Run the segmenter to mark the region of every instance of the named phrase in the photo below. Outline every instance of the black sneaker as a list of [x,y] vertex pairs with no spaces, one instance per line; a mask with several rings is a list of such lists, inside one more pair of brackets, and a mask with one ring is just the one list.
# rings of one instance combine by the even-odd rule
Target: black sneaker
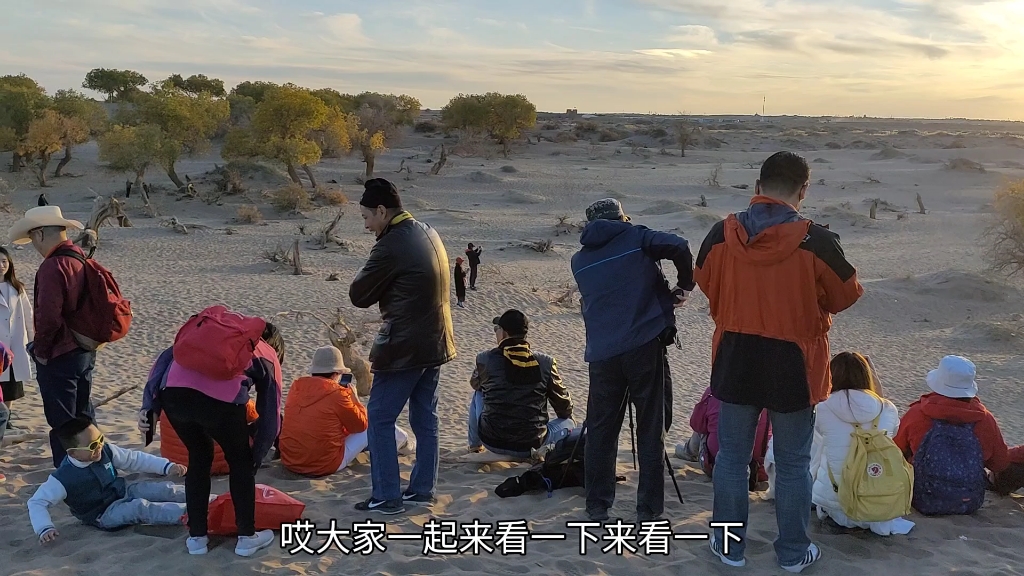
[[593,522],[604,522],[609,521],[610,517],[607,509],[595,509],[593,510],[587,510],[587,515],[589,520]]
[[420,494],[409,492],[404,492],[402,498],[403,502],[418,503],[434,503],[434,499],[431,495]]
[[365,501],[359,503],[355,505],[355,509],[359,511],[372,511],[387,515],[393,515],[405,512],[406,510],[401,499],[389,500],[387,501],[377,500],[371,497]]

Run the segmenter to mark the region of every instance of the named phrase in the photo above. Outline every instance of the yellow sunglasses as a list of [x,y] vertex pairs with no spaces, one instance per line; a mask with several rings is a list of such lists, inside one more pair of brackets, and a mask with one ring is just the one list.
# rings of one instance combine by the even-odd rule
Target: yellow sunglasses
[[105,442],[105,437],[101,434],[97,439],[89,443],[89,445],[85,447],[80,447],[72,448],[69,450],[84,450],[90,452],[95,452],[103,446]]

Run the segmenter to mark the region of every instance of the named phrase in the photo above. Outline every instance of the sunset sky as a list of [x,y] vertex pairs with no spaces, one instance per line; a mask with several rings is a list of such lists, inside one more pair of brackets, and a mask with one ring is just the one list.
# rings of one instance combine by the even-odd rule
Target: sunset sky
[[720,114],[752,114],[761,110],[762,95],[767,97],[767,114],[957,117],[1024,120],[1024,1],[938,0],[520,0],[512,2],[474,0],[49,0],[20,2],[0,19],[0,74],[29,73],[49,90],[78,86],[92,67],[132,68],[157,81],[172,73],[202,73],[224,79],[229,87],[244,79],[260,79],[355,92],[368,90],[412,94],[426,107],[439,108],[454,94],[492,91],[524,93],[543,111],[614,112]]

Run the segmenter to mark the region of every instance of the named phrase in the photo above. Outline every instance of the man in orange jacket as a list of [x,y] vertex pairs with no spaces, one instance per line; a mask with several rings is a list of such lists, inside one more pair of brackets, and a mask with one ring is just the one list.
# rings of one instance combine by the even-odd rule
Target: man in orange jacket
[[[814,406],[828,397],[830,389],[828,332],[832,315],[851,307],[863,293],[853,266],[845,258],[837,235],[801,216],[798,211],[810,184],[810,170],[805,159],[791,152],[779,152],[764,161],[749,208],[716,224],[705,238],[695,263],[694,278],[709,301],[716,328],[713,338],[711,387],[713,396],[721,401],[719,424],[719,451],[715,462],[713,522],[746,523],[748,519],[748,468],[760,412],[769,409],[777,464],[777,515],[780,533],[774,547],[781,567],[790,572],[799,572],[816,561],[821,553],[807,536],[812,486],[809,468],[814,422]],[[744,566],[745,527],[730,528],[728,540],[722,528],[715,528],[710,544],[713,552],[728,566]]]
[[[351,371],[345,365],[341,352],[333,346],[325,346],[315,352],[309,371],[311,376],[300,378],[292,384],[286,400],[279,443],[282,463],[289,470],[297,474],[316,477],[332,474],[346,468],[355,457],[367,447],[367,409],[359,400],[354,388],[350,386],[352,380]],[[407,434],[396,426],[396,441],[400,447],[407,441]]]

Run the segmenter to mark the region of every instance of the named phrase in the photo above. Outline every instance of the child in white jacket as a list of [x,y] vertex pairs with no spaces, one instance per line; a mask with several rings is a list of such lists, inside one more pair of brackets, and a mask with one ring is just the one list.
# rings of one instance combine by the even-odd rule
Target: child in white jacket
[[[891,438],[895,437],[899,426],[899,412],[892,402],[881,397],[881,388],[870,361],[859,353],[841,352],[830,361],[832,388],[829,398],[817,406],[810,472],[813,480],[812,501],[816,508],[819,521],[828,517],[841,527],[869,529],[878,535],[907,534],[915,524],[898,516],[885,522],[856,522],[847,517],[843,511],[829,475],[830,468],[837,485],[841,484],[843,466],[849,450],[855,423],[868,429],[878,417],[878,428]],[[769,499],[774,491],[774,465],[769,470],[770,484]],[[766,466],[774,463],[773,449],[766,459]]]
[[67,456],[60,465],[37,490],[27,503],[32,526],[42,545],[60,536],[51,519],[48,508],[62,501],[67,503],[73,515],[85,524],[108,530],[135,524],[166,525],[183,525],[182,517],[186,514],[184,486],[168,482],[138,482],[128,485],[118,471],[142,472],[167,476],[185,476],[186,468],[162,458],[139,451],[123,449],[106,442],[102,433],[89,421],[76,419],[60,429],[58,434],[67,451]]

